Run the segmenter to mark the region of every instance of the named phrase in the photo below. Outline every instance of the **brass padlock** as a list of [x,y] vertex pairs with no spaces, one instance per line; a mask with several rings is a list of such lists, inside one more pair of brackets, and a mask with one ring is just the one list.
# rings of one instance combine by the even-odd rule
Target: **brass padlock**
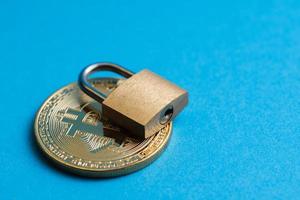
[[[184,90],[178,87],[172,83],[147,70],[143,70],[140,72],[135,74],[128,70],[118,65],[110,63],[97,63],[87,67],[81,72],[78,83],[81,89],[87,94],[102,104],[102,115],[114,123],[127,130],[132,134],[138,137],[145,138],[149,137],[156,133],[175,117],[183,108],[188,103],[188,93]],[[88,76],[92,73],[98,71],[111,71],[123,76],[128,79],[123,82],[111,93],[107,96],[93,87],[88,80]]]

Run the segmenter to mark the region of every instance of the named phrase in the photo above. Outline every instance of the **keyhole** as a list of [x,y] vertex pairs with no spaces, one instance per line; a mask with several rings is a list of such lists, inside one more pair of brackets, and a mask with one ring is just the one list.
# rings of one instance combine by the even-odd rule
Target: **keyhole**
[[161,115],[160,122],[161,124],[165,124],[170,121],[171,117],[172,118],[173,113],[174,109],[173,111],[173,106],[171,105],[167,107],[166,108],[164,111],[163,110]]

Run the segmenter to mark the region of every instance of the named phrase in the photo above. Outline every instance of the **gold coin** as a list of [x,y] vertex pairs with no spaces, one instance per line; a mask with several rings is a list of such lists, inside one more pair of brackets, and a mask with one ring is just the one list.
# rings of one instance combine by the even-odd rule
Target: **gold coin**
[[[106,177],[117,176],[127,174],[142,168],[151,163],[162,151],[166,147],[171,134],[172,124],[170,123],[163,129],[151,137],[143,140],[135,139],[127,135],[125,131],[111,124],[101,116],[101,104],[97,102],[82,92],[76,83],[73,83],[64,87],[56,92],[47,99],[41,107],[36,116],[35,123],[35,135],[38,143],[43,152],[53,161],[68,170],[81,175],[97,177]],[[122,80],[111,78],[92,79],[93,86],[107,94],[114,90]]]

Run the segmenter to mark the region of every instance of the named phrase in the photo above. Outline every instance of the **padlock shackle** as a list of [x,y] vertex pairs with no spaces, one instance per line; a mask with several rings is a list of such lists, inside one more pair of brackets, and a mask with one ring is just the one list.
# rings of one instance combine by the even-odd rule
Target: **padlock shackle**
[[83,69],[79,76],[78,80],[78,84],[81,90],[91,97],[97,101],[101,103],[104,101],[107,96],[99,90],[98,90],[94,87],[92,85],[88,80],[88,78],[92,73],[102,71],[109,71],[114,72],[126,78],[127,78],[131,77],[134,73],[116,64],[102,62],[104,63],[98,63],[92,64]]

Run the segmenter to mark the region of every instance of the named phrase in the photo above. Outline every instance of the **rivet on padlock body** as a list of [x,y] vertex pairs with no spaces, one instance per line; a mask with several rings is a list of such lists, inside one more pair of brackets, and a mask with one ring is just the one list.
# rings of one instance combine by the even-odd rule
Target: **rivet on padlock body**
[[[117,65],[109,63],[98,63],[89,66],[83,70],[79,78],[79,85],[83,91],[96,100],[102,103],[102,108],[103,116],[106,117],[116,124],[130,131],[130,133],[142,138],[147,138],[159,131],[161,129],[179,113],[187,103],[188,99],[188,95],[186,91],[178,87],[170,82],[147,70],[143,70],[139,73],[135,74]],[[92,86],[87,80],[88,75],[96,71],[112,71],[129,78],[121,84],[107,97],[99,91],[92,87]]]

